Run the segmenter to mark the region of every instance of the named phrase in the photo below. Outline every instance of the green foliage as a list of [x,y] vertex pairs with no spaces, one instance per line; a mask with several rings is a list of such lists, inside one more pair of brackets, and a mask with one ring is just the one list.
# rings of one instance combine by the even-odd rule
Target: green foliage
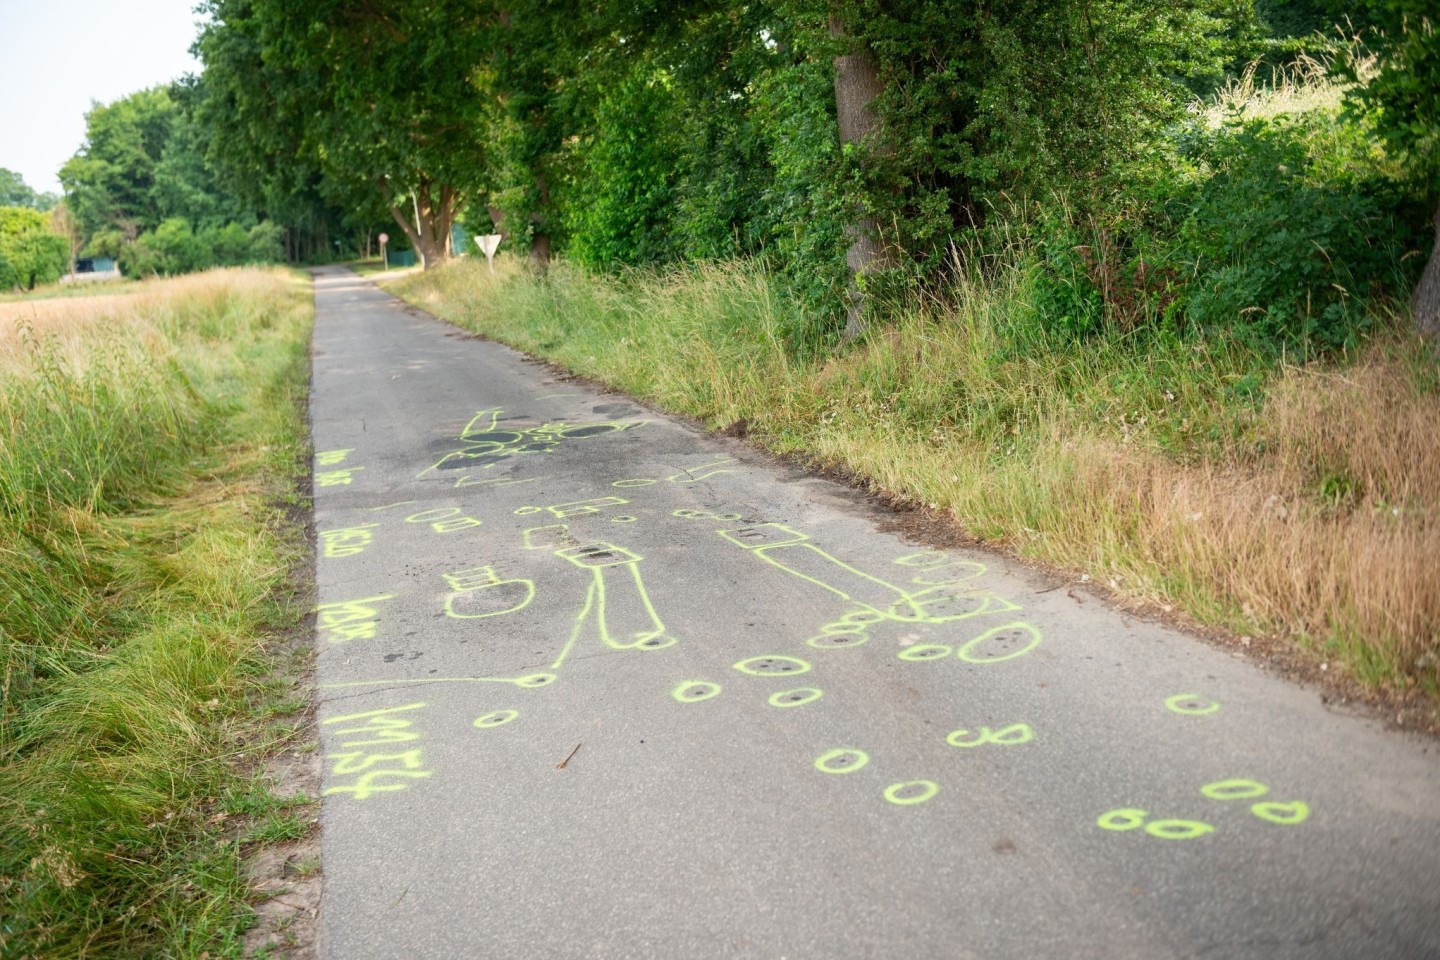
[[110,228],[131,236],[158,225],[163,218],[152,192],[155,185],[155,170],[170,136],[177,107],[164,87],[155,87],[119,99],[110,104],[97,104],[86,115],[86,142],[62,168],[59,175],[73,212],[87,236]]
[[50,231],[48,216],[35,210],[21,207],[0,207],[0,291],[7,291],[15,287],[32,288],[38,284],[54,283],[66,272],[69,260],[69,246],[66,240]]
[[1376,0],[1374,7],[1382,31],[1375,42],[1381,53],[1380,70],[1368,83],[1356,88],[1353,101],[1358,109],[1372,110],[1380,133],[1395,156],[1401,160],[1424,191],[1432,198],[1440,194],[1440,38],[1435,7],[1431,0]]
[[673,108],[667,77],[637,71],[607,93],[597,108],[592,136],[576,144],[583,166],[574,188],[575,210],[570,223],[571,253],[583,263],[604,269],[619,264],[639,264],[660,260],[668,250],[668,220],[674,195],[674,172],[679,151],[670,122]]
[[13,206],[26,207],[44,212],[54,207],[59,198],[52,193],[38,193],[27,185],[19,173],[0,167],[0,207]]
[[1260,351],[1310,354],[1348,347],[1365,333],[1374,305],[1404,292],[1408,279],[1401,259],[1419,242],[1417,209],[1394,179],[1394,165],[1375,148],[1369,127],[1327,105],[1299,113],[1212,118],[1204,113],[1172,129],[1156,161],[1134,169],[1128,185],[1111,195],[1101,212],[1052,205],[1037,216],[1034,229],[1037,246],[1033,288],[1039,324],[1047,336],[1090,336],[1107,329],[1168,326],[1174,330],[1241,338]]

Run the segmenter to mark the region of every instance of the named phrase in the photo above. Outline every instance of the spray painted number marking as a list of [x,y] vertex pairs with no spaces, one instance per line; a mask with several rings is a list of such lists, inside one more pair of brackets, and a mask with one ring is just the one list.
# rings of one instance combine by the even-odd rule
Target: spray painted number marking
[[371,530],[379,524],[370,523],[318,532],[323,544],[323,556],[330,558],[340,558],[359,554],[373,542],[374,536]]
[[327,466],[334,466],[344,462],[350,453],[354,452],[352,448],[347,448],[318,452],[315,456],[316,465]]
[[352,467],[341,469],[315,473],[315,484],[320,487],[328,487],[342,485],[350,485],[353,481],[355,472],[365,469],[362,467]]
[[330,773],[332,779],[354,777],[352,782],[333,785],[322,791],[323,796],[348,795],[357,800],[367,799],[375,794],[402,791],[414,780],[428,778],[432,772],[425,769],[421,749],[413,748],[398,752],[378,752],[356,748],[419,740],[419,733],[411,729],[411,720],[398,714],[424,708],[426,704],[416,703],[405,706],[386,708],[325,719],[321,725],[350,724],[327,732],[343,738],[339,744],[342,752],[327,754],[326,759],[334,763]]
[[376,604],[393,598],[393,595],[381,595],[358,600],[321,604],[316,607],[318,632],[326,635],[331,642],[338,642],[359,639],[373,639],[377,634],[379,611]]

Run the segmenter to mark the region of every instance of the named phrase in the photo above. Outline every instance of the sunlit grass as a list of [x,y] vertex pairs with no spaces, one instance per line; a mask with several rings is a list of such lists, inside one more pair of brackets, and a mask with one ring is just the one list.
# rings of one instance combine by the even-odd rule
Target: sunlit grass
[[310,305],[304,286],[283,271],[220,271],[144,285],[124,298],[80,298],[0,339],[0,669],[3,673],[3,711],[0,715],[0,954],[20,956],[189,956],[234,954],[248,914],[239,835],[217,830],[209,815],[220,797],[250,776],[236,755],[264,745],[250,700],[262,689],[266,635],[292,619],[283,590],[301,546],[279,516],[305,442],[303,412]]

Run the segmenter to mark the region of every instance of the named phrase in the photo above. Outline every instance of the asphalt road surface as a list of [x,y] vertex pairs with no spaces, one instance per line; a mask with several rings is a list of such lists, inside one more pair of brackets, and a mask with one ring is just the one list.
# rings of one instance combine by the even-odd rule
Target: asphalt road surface
[[1327,710],[1319,698],[1189,636],[1112,611],[1099,599],[1056,589],[992,553],[932,550],[883,531],[885,515],[850,492],[619,398],[570,382],[515,352],[424,317],[348,272],[319,273],[313,386],[320,724],[324,755],[322,956],[334,960],[377,958],[1265,958],[1440,958],[1440,753],[1432,743]]

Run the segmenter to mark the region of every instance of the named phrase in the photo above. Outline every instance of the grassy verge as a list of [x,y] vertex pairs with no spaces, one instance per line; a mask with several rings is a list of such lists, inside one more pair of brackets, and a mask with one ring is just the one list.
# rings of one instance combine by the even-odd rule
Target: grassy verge
[[797,359],[779,333],[794,323],[759,266],[742,263],[612,277],[594,277],[562,262],[538,280],[512,259],[500,261],[494,277],[476,260],[400,279],[391,289],[443,317],[712,426],[739,428],[777,452],[803,452],[819,464],[841,467],[873,486],[944,512],[971,533],[1026,557],[1087,576],[1127,596],[1244,634],[1272,638],[1369,685],[1435,691],[1440,677],[1440,582],[1433,565],[1440,552],[1440,366],[1395,320],[1360,354],[1326,365],[1288,366],[1232,343],[1138,334],[1017,347],[1014,330],[1028,329],[1033,271],[1021,256],[954,284],[946,297],[907,309],[895,323],[848,353]]
[[247,845],[305,830],[292,808],[267,795],[252,771],[255,758],[286,733],[267,721],[286,710],[284,681],[274,681],[267,641],[298,618],[285,590],[304,539],[284,513],[306,442],[303,412],[311,306],[306,286],[285,271],[233,270],[146,284],[144,294],[111,301],[69,300],[73,313],[52,315],[0,340],[0,925],[0,953],[13,956],[188,956],[236,954],[250,914],[242,862]]

